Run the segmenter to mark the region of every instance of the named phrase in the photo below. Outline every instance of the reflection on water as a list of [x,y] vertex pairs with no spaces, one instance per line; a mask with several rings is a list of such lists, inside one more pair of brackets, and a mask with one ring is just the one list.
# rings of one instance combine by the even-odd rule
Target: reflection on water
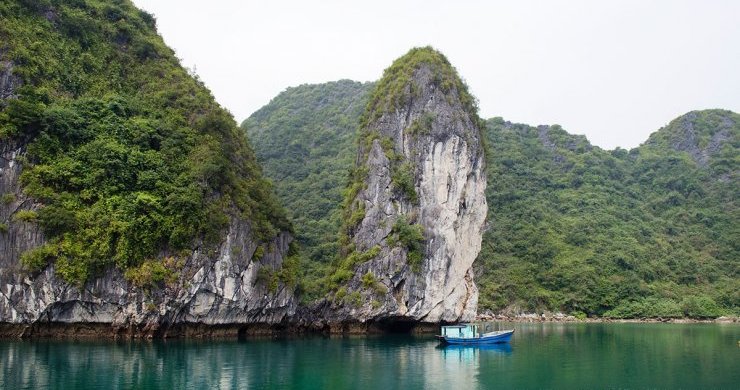
[[500,343],[498,344],[490,344],[477,346],[469,345],[438,345],[437,348],[444,351],[443,355],[446,359],[448,356],[453,357],[457,354],[461,360],[464,356],[468,361],[472,361],[478,355],[478,351],[494,351],[503,355],[508,355],[512,353],[512,348],[510,343]]
[[434,354],[430,354],[431,357],[427,359],[427,364],[432,364],[437,363],[441,365],[439,372],[444,374],[426,383],[427,387],[452,388],[466,389],[478,387],[478,378],[480,373],[481,357],[484,356],[489,359],[494,358],[503,359],[507,359],[512,352],[512,348],[510,344],[494,344],[492,345],[473,346],[471,345],[455,345],[437,346],[436,348],[440,353]]
[[434,338],[403,336],[331,338],[312,337],[299,339],[232,341],[102,342],[0,341],[0,389],[45,388],[81,389],[86,388],[167,388],[190,389],[294,388],[315,389],[340,388],[406,389],[533,388],[596,388],[613,387],[636,388],[734,388],[740,381],[737,365],[739,352],[740,325],[593,324],[515,324],[516,331],[511,343],[486,346],[439,346]]

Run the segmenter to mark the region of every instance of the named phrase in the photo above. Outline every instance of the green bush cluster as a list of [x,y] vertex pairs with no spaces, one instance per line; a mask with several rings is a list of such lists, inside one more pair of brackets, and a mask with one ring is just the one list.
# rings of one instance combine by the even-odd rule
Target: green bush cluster
[[363,295],[358,291],[354,291],[348,294],[346,287],[342,286],[336,291],[332,300],[336,303],[348,304],[355,307],[360,307],[363,302]]
[[603,316],[609,318],[640,318],[648,317],[679,318],[684,316],[684,315],[679,305],[674,301],[669,299],[648,298],[644,298],[638,301],[625,302],[620,304],[615,308],[605,312]]
[[701,295],[699,296],[691,296],[684,298],[681,302],[680,306],[683,313],[687,317],[703,319],[708,318],[715,318],[726,314],[730,314],[727,310],[720,307],[711,297]]
[[415,273],[420,271],[422,262],[424,255],[424,249],[425,242],[422,225],[416,224],[410,224],[404,215],[398,217],[392,228],[391,232],[390,245],[401,244],[407,251],[407,262]]
[[258,269],[256,280],[257,283],[266,286],[270,293],[275,293],[279,285],[279,276],[278,272],[267,266],[263,266]]
[[354,291],[351,293],[347,294],[344,298],[345,303],[346,303],[355,307],[359,307],[361,306],[363,302],[363,298],[362,294],[358,291]]
[[264,245],[259,245],[255,250],[252,256],[252,261],[260,261],[263,257],[265,254],[265,249]]
[[[288,252],[279,268],[274,269],[267,265],[261,265],[258,271],[256,281],[261,284],[267,286],[268,290],[273,293],[276,292],[281,283],[285,286],[297,288],[301,274],[301,268],[304,263],[299,247],[295,242],[291,242]],[[257,261],[253,256],[253,261]],[[258,250],[263,248],[261,245]]]
[[371,290],[375,294],[379,296],[383,296],[387,293],[387,289],[382,283],[378,281],[375,275],[372,271],[368,271],[362,276],[361,280],[363,287]]
[[301,274],[301,267],[304,262],[300,254],[297,250],[291,253],[284,259],[278,272],[278,279],[285,285],[289,287],[294,287],[298,285]]
[[392,169],[391,176],[391,184],[397,189],[412,203],[418,203],[418,197],[415,188],[415,182],[414,165],[409,162],[405,162],[399,165],[398,165]]
[[320,269],[316,272],[305,277],[301,287],[301,291],[304,295],[304,300],[309,301],[323,297],[333,291],[337,291],[351,279],[355,276],[354,270],[356,266],[372,260],[380,254],[380,247],[376,246],[366,251],[360,253],[353,249],[345,257],[336,257],[331,263]]
[[38,214],[36,211],[23,209],[15,212],[12,217],[13,221],[16,221],[32,223],[36,222],[38,219]]
[[351,279],[354,275],[353,271],[346,269],[339,268],[332,273],[329,278],[330,284],[327,290],[330,291],[335,289]]
[[343,286],[338,289],[334,295],[334,301],[338,303],[343,302],[347,295],[347,290],[345,286]]
[[430,134],[435,117],[435,114],[431,112],[425,112],[422,116],[414,120],[410,126],[406,130],[409,134],[415,137],[424,136]]
[[357,226],[364,220],[365,216],[365,207],[363,203],[360,203],[354,210],[347,221],[347,226],[353,228]]
[[641,299],[636,301],[625,302],[620,304],[615,308],[604,313],[604,317],[615,318],[639,318],[650,317],[673,318],[689,317],[698,319],[715,318],[728,313],[723,309],[711,298],[705,295],[693,296],[684,297],[684,298],[678,302],[670,299],[650,297]]
[[53,260],[58,256],[58,247],[55,245],[47,245],[49,244],[27,251],[21,255],[21,263],[24,267],[26,269],[32,272],[38,272],[42,270]]
[[7,205],[13,203],[16,199],[16,198],[15,194],[11,193],[4,193],[0,199],[0,203],[4,204],[2,205]]
[[173,257],[167,257],[161,260],[146,260],[136,267],[132,267],[126,270],[124,275],[126,279],[137,287],[144,288],[149,290],[158,288],[165,284],[174,284],[180,275],[180,271],[184,265],[184,260]]
[[587,318],[587,314],[581,311],[573,311],[575,312],[571,312],[571,315],[577,319],[582,321],[586,319]]

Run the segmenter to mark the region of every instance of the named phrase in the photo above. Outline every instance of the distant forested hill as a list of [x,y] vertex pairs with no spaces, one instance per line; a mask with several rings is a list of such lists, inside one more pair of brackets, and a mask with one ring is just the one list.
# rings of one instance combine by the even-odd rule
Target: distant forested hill
[[[479,310],[563,311],[569,313],[619,317],[712,317],[740,311],[740,233],[738,225],[740,115],[729,111],[709,110],[687,113],[652,135],[646,143],[635,149],[606,151],[591,145],[585,137],[571,135],[556,125],[535,127],[493,119],[487,120],[488,160],[488,228],[476,266],[476,280],[481,290]],[[298,238],[303,243],[310,270],[316,270],[335,256],[341,192],[355,156],[355,131],[371,85],[347,81],[305,86],[287,89],[244,123],[258,158],[292,217]],[[309,273],[303,280],[309,285],[317,274]]]
[[[541,309],[573,311],[618,317],[674,317],[678,316],[709,317],[721,315],[725,309],[737,311],[740,301],[738,229],[738,144],[740,132],[740,116],[728,111],[710,110],[688,113],[652,135],[645,144],[630,151],[619,149],[610,152],[590,145],[584,137],[571,135],[556,126],[532,126],[512,124],[496,118],[488,121],[490,146],[488,173],[489,228],[477,264],[482,307],[498,310],[514,305],[526,310]],[[699,152],[693,156],[687,149]]]
[[356,152],[355,135],[359,118],[365,107],[373,84],[344,80],[320,85],[304,85],[286,90],[242,123],[242,128],[246,129],[266,176],[272,179],[277,193],[297,228],[295,233],[298,241],[303,244],[304,252],[311,260],[307,265],[311,273],[308,279],[320,277],[322,267],[327,265],[338,252],[337,237],[340,225],[340,208],[348,173],[353,166]]

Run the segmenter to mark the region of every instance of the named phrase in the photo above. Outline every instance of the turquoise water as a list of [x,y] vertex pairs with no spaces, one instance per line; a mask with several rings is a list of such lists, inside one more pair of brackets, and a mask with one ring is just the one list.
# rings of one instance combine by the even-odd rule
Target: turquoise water
[[279,340],[117,342],[49,341],[0,341],[0,388],[107,389],[230,389],[253,388],[348,389],[450,389],[541,388],[564,389],[586,388],[677,389],[718,388],[740,389],[740,325],[700,324],[508,324],[499,327],[516,327],[511,344],[490,348],[464,347],[441,348],[433,338],[402,335],[334,338],[310,337]]

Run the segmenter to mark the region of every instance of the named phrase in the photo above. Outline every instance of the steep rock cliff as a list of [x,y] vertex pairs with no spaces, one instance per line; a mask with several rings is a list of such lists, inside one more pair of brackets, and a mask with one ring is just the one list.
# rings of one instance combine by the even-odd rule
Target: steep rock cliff
[[291,249],[292,235],[283,231],[266,244],[257,240],[249,222],[237,215],[231,215],[229,225],[220,244],[205,250],[197,249],[177,262],[167,263],[175,277],[164,285],[141,286],[131,282],[119,268],[111,267],[82,286],[71,284],[56,275],[54,263],[39,272],[30,272],[21,264],[20,257],[25,252],[43,245],[46,241],[42,228],[35,222],[14,218],[20,211],[37,211],[45,205],[23,193],[20,180],[25,152],[25,144],[0,139],[0,194],[4,195],[0,209],[0,223],[4,228],[0,233],[0,323],[15,324],[0,333],[6,336],[32,336],[37,333],[44,333],[44,327],[54,324],[94,324],[101,325],[92,335],[103,337],[123,335],[139,337],[161,337],[182,335],[189,326],[212,325],[231,325],[234,331],[251,324],[276,324],[284,321],[294,314],[297,306],[293,286],[277,280],[273,286],[261,275],[274,275],[282,269]]
[[10,61],[2,60],[3,56],[2,48],[0,50],[0,107],[2,107],[3,101],[14,96],[15,90],[20,83],[18,77],[13,74],[13,63]]
[[[99,325],[92,335],[100,337],[126,336],[141,337],[161,337],[178,336],[192,332],[189,327],[215,326],[228,326],[231,332],[238,332],[251,324],[270,325],[281,323],[294,314],[297,304],[293,294],[293,288],[281,283],[274,289],[259,279],[261,270],[278,271],[288,254],[291,236],[283,232],[270,243],[270,250],[257,261],[251,260],[256,248],[248,222],[233,219],[225,238],[215,253],[195,252],[179,264],[168,264],[176,268],[178,277],[161,287],[151,288],[137,286],[126,278],[120,270],[112,267],[83,286],[70,285],[56,274],[54,264],[33,275],[25,271],[8,256],[2,255],[3,266],[0,270],[0,319],[5,323],[15,325],[0,333],[6,336],[29,336],[48,334],[45,327],[62,324],[76,324]],[[29,245],[42,243],[33,229],[25,231],[21,228],[13,231],[17,241]],[[206,329],[201,334],[214,334],[214,329]]]
[[385,73],[373,93],[362,121],[360,133],[361,138],[353,184],[350,188],[346,208],[344,257],[333,280],[350,277],[334,296],[329,317],[362,321],[410,321],[431,322],[471,320],[476,313],[478,293],[471,267],[480,249],[482,232],[486,216],[484,156],[480,124],[473,99],[445,57],[431,48],[417,48],[397,60]]
[[98,336],[169,336],[198,331],[207,334],[242,331],[251,324],[269,325],[283,322],[295,312],[294,281],[287,267],[296,266],[289,223],[276,203],[245,138],[228,113],[219,106],[202,83],[190,76],[156,32],[154,18],[126,1],[83,0],[74,2],[51,0],[44,3],[9,1],[0,6],[0,144],[0,336],[46,335],[52,329],[79,334],[82,325]]

